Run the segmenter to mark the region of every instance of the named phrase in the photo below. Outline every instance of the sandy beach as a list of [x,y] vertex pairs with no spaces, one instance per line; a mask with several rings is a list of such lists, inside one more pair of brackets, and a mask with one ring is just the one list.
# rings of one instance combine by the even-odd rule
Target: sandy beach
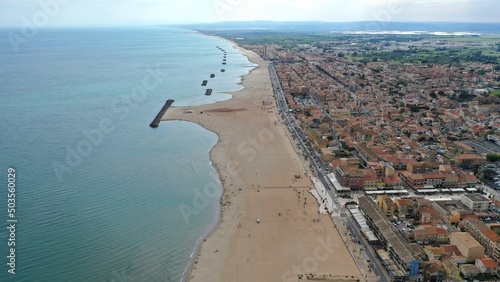
[[[253,52],[243,50],[250,60],[260,66],[243,78],[244,90],[233,93],[234,97],[230,100],[213,104],[192,107],[171,107],[162,119],[173,123],[179,120],[195,122],[218,134],[219,142],[211,152],[211,158],[220,175],[224,190],[221,201],[222,217],[219,226],[204,242],[189,276],[189,281],[299,281],[298,276],[307,274],[326,275],[331,279],[325,281],[363,281],[362,275],[353,261],[338,232],[328,215],[318,215],[318,205],[314,197],[307,192],[313,185],[277,114],[266,62]],[[272,101],[272,105],[264,105],[263,101]]]

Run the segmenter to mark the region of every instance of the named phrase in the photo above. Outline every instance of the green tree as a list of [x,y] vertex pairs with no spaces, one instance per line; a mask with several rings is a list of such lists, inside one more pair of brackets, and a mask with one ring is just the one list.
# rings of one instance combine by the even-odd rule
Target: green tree
[[496,171],[495,171],[491,169],[487,169],[483,171],[483,178],[487,180],[493,181],[494,176],[496,175]]
[[494,153],[489,153],[486,155],[486,159],[491,162],[496,162],[500,160],[500,154]]
[[466,91],[461,91],[458,97],[461,101],[466,99],[468,94]]

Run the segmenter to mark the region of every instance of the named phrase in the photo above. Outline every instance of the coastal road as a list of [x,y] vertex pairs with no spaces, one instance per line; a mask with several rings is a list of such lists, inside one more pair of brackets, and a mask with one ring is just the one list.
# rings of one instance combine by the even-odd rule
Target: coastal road
[[[273,64],[269,64],[269,71],[271,75],[271,78],[273,89],[277,103],[281,113],[283,116],[286,124],[289,128],[292,133],[299,142],[300,145],[310,161],[315,170],[318,177],[324,186],[327,190],[331,190],[331,187],[329,183],[325,178],[326,167],[318,155],[317,152],[313,150],[311,145],[307,138],[301,130],[299,126],[288,109],[283,91],[282,90],[279,82],[278,77]],[[336,195],[332,198],[336,199]]]
[[[337,195],[331,185],[329,180],[325,179],[326,167],[316,151],[314,151],[308,139],[300,129],[293,116],[289,110],[286,101],[285,96],[280,84],[279,79],[273,64],[269,63],[269,71],[275,98],[281,114],[288,128],[299,142],[300,145],[314,168],[319,179],[327,191],[330,195],[332,199],[337,199]],[[368,250],[367,255],[374,265],[373,270],[380,279],[380,281],[390,281],[383,269],[380,262],[374,254],[370,245],[366,243],[356,226],[346,212],[343,212],[343,208],[338,201],[336,204],[338,211],[341,211],[340,214],[350,232],[355,236],[357,241],[361,244],[364,250]]]

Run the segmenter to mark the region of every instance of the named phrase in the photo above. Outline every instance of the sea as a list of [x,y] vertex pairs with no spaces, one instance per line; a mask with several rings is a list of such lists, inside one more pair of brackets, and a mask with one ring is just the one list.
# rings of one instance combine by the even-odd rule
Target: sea
[[[41,29],[27,35],[20,29],[0,29],[0,281],[181,281],[195,255],[197,247],[219,222],[219,202],[222,190],[218,174],[211,162],[209,153],[219,139],[217,135],[196,124],[182,121],[161,122],[158,128],[152,129],[149,125],[168,99],[175,99],[173,106],[192,106],[218,102],[232,98],[230,92],[241,90],[241,78],[256,67],[244,54],[229,42],[188,30],[158,26],[135,28],[95,28]],[[227,65],[222,65],[224,51],[227,52]],[[207,88],[214,89],[211,96],[204,95]],[[201,86],[202,80],[208,80],[208,86]]]

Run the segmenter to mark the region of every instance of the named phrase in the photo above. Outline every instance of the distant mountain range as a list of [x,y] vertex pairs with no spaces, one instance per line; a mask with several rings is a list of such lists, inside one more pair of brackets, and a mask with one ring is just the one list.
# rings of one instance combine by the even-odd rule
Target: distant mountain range
[[222,22],[202,24],[180,25],[179,27],[202,30],[224,30],[245,29],[268,30],[278,32],[311,33],[320,33],[336,31],[338,32],[353,31],[417,31],[436,32],[457,33],[492,34],[500,34],[500,23],[469,23],[447,22],[401,22],[371,21],[349,22],[286,22],[264,21],[249,21],[245,22]]

